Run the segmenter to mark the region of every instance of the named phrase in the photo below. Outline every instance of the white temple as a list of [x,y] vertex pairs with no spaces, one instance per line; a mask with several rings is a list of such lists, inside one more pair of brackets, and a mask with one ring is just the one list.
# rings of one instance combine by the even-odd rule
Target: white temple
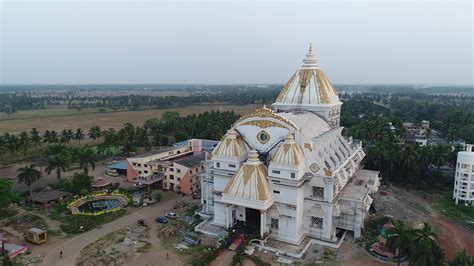
[[355,237],[359,237],[372,202],[371,194],[377,191],[380,183],[377,171],[363,170],[361,162],[365,155],[360,143],[345,138],[340,134],[343,128],[339,126],[341,103],[333,86],[319,66],[310,46],[303,65],[286,83],[273,106],[274,110],[264,107],[242,117],[234,124],[206,160],[205,174],[201,177],[202,199],[202,213],[212,216],[211,223],[224,228],[229,228],[238,224],[256,228],[260,236],[292,244],[298,245],[307,237],[333,242],[337,240],[336,235],[339,230],[346,230],[354,232]]

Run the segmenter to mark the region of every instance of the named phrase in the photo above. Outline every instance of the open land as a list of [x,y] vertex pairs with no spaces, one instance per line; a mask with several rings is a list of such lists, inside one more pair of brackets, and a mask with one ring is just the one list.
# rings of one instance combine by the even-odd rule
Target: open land
[[240,106],[223,104],[221,105],[200,105],[162,109],[150,109],[135,111],[127,111],[99,112],[98,109],[87,109],[80,111],[73,109],[68,109],[67,106],[56,106],[38,110],[22,111],[9,115],[0,114],[0,133],[17,133],[31,130],[31,128],[35,128],[41,132],[48,130],[60,131],[64,129],[72,129],[81,128],[85,130],[97,125],[104,129],[111,128],[121,128],[123,124],[129,122],[135,125],[142,125],[147,120],[153,118],[161,118],[162,114],[168,111],[174,111],[183,116],[193,114],[203,113],[207,111],[233,111],[237,114],[241,114],[248,113],[261,106],[256,104],[244,105]]
[[[190,263],[196,252],[203,252],[202,248],[209,246],[214,246],[216,239],[208,239],[202,234],[202,244],[187,251],[178,250],[174,247],[180,242],[175,234],[184,228],[180,226],[190,227],[182,221],[176,221],[166,225],[156,225],[154,218],[172,210],[179,213],[179,217],[184,216],[183,212],[188,207],[176,207],[176,203],[197,204],[197,200],[193,200],[188,196],[177,196],[172,193],[164,191],[162,201],[151,206],[138,208],[133,207],[123,216],[92,231],[73,236],[68,236],[63,233],[51,236],[48,242],[39,246],[32,246],[31,253],[23,256],[23,261],[31,262],[35,265],[54,265],[58,263],[94,265],[104,262],[114,262],[127,265],[162,265],[160,261],[172,265],[181,265]],[[380,217],[390,215],[397,219],[401,219],[413,225],[428,221],[432,224],[446,255],[447,259],[451,259],[456,252],[465,249],[468,254],[474,255],[474,234],[443,215],[438,209],[433,208],[435,195],[429,194],[394,186],[381,187],[385,194],[377,193],[374,197],[378,211],[376,215]],[[306,253],[302,260],[296,260],[296,264],[307,265],[317,264],[330,265],[386,265],[386,263],[378,260],[369,255],[360,244],[349,235],[339,249],[326,248],[318,245],[311,246]],[[2,228],[7,228],[12,239],[18,238],[17,242],[21,242],[21,231],[30,226],[38,226],[45,227],[53,231],[60,231],[57,220],[48,219],[46,210],[39,210],[18,212],[15,219],[4,219]],[[253,256],[272,265],[277,265],[275,254],[258,250]],[[228,265],[235,253],[224,250],[211,265]],[[149,225],[147,229],[142,229],[136,226],[137,219],[145,219]],[[243,257],[243,265],[257,265],[248,257]],[[60,250],[64,251],[64,256],[61,260],[58,255]],[[29,218],[24,217],[28,214]],[[99,247],[108,247],[103,249]]]
[[[439,195],[435,195],[419,191],[414,191],[394,186],[382,187],[380,191],[385,191],[388,195],[383,195],[379,193],[374,196],[374,201],[378,206],[378,216],[388,215],[406,222],[413,226],[417,226],[423,222],[429,222],[432,226],[445,253],[446,259],[451,260],[456,253],[465,249],[468,255],[474,256],[474,233],[467,228],[460,225],[451,219],[443,215],[443,209],[435,208],[439,203]],[[454,201],[448,200],[448,205],[454,205]],[[474,217],[470,217],[472,223],[474,221]]]

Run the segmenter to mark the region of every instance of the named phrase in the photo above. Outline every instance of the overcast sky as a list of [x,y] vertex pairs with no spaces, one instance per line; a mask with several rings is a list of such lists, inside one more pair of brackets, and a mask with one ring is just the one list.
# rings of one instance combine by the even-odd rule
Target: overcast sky
[[225,3],[207,2],[127,2],[123,1],[47,2],[4,1],[0,3],[1,13],[0,84],[38,84],[165,83],[284,83],[300,65],[311,41],[321,66],[334,84],[473,84],[473,5],[471,1],[445,3],[424,1],[412,3],[394,2],[310,2],[288,3],[277,2],[243,3],[229,1]]

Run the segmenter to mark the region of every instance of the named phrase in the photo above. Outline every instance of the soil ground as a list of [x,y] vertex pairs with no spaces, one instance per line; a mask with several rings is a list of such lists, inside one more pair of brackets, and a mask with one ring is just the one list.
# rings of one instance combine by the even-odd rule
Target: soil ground
[[374,201],[378,210],[377,216],[390,215],[397,219],[399,219],[409,223],[414,226],[418,225],[425,221],[430,223],[433,227],[433,230],[437,233],[439,241],[444,250],[445,256],[448,260],[452,259],[455,253],[465,249],[468,254],[474,257],[474,233],[463,227],[451,220],[441,215],[430,206],[433,196],[427,193],[420,192],[393,186],[388,187],[382,187],[379,192],[382,191],[388,192],[386,196],[378,193],[374,196]]
[[60,131],[64,129],[75,129],[80,128],[86,131],[93,126],[100,125],[102,129],[113,128],[121,128],[123,124],[129,122],[137,126],[141,126],[147,120],[153,118],[160,118],[164,112],[173,111],[180,113],[181,115],[198,114],[207,111],[233,111],[238,114],[243,114],[248,113],[261,106],[255,104],[239,106],[235,105],[226,105],[201,105],[176,108],[162,109],[152,109],[136,111],[98,112],[92,113],[86,110],[81,112],[64,108],[49,109],[29,111],[21,111],[8,117],[0,117],[0,133],[18,133],[22,131],[29,131],[33,128],[37,128],[38,131],[51,130]]

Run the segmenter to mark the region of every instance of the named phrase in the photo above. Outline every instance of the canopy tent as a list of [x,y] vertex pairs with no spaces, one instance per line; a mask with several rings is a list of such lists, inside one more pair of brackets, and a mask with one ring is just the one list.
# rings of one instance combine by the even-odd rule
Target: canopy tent
[[106,168],[110,169],[113,169],[125,171],[127,170],[127,164],[125,160],[124,160],[122,161],[121,161],[117,163],[111,165]]

